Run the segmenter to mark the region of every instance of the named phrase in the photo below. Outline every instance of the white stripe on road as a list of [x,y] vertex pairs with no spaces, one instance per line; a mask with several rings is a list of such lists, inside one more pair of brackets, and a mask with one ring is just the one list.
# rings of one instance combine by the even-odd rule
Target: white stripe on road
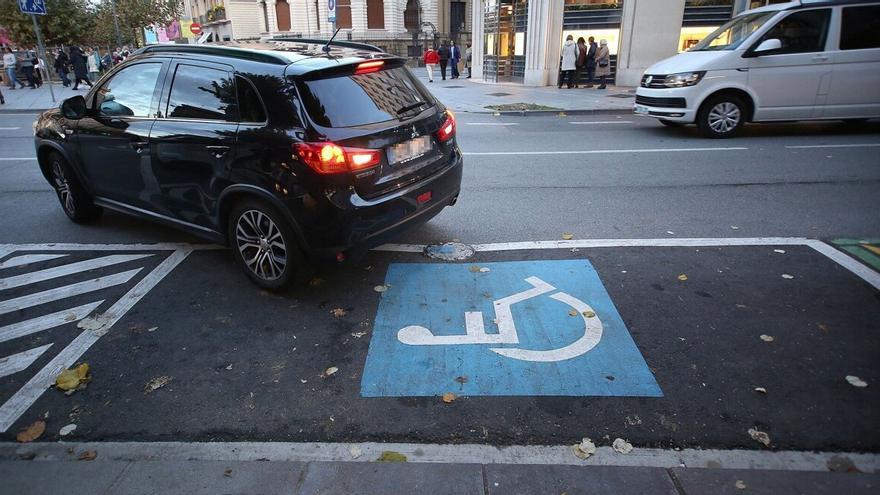
[[182,249],[191,250],[221,250],[228,249],[227,247],[213,244],[200,244],[192,245],[184,243],[129,244],[87,244],[65,243],[47,243],[43,244],[0,244],[0,258],[12,252],[29,250],[48,251],[117,251],[178,250]]
[[816,240],[809,240],[807,245],[834,261],[843,267],[861,278],[871,285],[876,289],[880,290],[880,274],[872,269],[844,253],[823,242]]
[[143,269],[138,268],[133,270],[98,278],[27,295],[12,299],[0,301],[0,315],[19,310],[59,300],[88,292],[91,292],[126,283]]
[[22,128],[20,127],[0,127],[0,131],[5,131],[18,130]]
[[[569,240],[531,241],[480,244],[471,245],[477,252],[491,252],[521,250],[550,249],[590,248],[609,247],[709,247],[734,246],[808,245],[810,239],[799,237],[759,237],[757,238],[670,238],[648,239],[591,239]],[[377,251],[396,252],[422,252],[427,245],[399,244],[386,244],[373,249]]]
[[68,323],[75,322],[84,318],[88,315],[104,302],[105,301],[101,300],[65,310],[0,327],[0,343],[56,327]]
[[611,154],[634,153],[666,153],[689,152],[739,151],[747,150],[750,148],[742,147],[719,147],[717,148],[665,148],[643,149],[617,149],[595,150],[557,151],[508,151],[486,152],[464,152],[463,155],[468,156],[497,156],[520,155],[570,155],[593,154]]
[[45,345],[5,357],[0,359],[0,377],[11,375],[27,368],[49,348],[54,344],[50,343]]
[[785,146],[786,149],[808,149],[831,148],[847,148],[870,147],[880,147],[880,143],[861,143],[857,144],[839,144],[817,145],[797,145]]
[[0,263],[0,269],[9,268],[55,259],[67,256],[67,254],[33,254],[29,255],[23,255],[11,258],[10,259]]
[[0,279],[0,290],[18,287],[47,280],[105,267],[136,260],[151,256],[153,254],[138,254],[134,255],[113,255],[81,261],[68,264],[27,273],[15,276]]
[[35,157],[22,157],[12,158],[2,157],[4,158],[0,158],[0,161],[34,161],[38,159]]
[[569,122],[569,124],[576,125],[584,125],[607,124],[632,124],[632,121],[627,121],[620,120],[616,121],[577,121]]
[[465,125],[486,126],[513,126],[520,125],[517,123],[465,123]]

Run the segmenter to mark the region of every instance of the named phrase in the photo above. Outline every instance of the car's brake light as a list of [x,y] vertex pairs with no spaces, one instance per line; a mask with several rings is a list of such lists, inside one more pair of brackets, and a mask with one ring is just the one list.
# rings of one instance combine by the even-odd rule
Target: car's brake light
[[343,147],[331,142],[321,143],[300,143],[294,144],[294,150],[303,162],[318,173],[329,174],[362,170],[379,164],[381,160],[381,152],[377,150]]
[[456,127],[455,119],[454,115],[450,110],[446,110],[446,119],[437,134],[438,139],[442,142],[444,142],[448,140],[454,136]]
[[363,62],[358,65],[355,71],[355,75],[370,73],[378,71],[384,66],[384,61],[380,60],[374,61]]

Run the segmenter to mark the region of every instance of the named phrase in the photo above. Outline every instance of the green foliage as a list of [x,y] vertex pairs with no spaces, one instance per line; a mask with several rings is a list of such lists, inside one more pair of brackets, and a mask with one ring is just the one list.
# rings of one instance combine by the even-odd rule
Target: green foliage
[[[45,0],[48,14],[36,16],[46,45],[55,45],[81,42],[87,35],[93,26],[94,18],[91,5],[87,0]],[[24,45],[34,45],[36,40],[31,17],[20,12],[17,0],[0,0],[0,24],[8,29],[10,37],[14,43]]]

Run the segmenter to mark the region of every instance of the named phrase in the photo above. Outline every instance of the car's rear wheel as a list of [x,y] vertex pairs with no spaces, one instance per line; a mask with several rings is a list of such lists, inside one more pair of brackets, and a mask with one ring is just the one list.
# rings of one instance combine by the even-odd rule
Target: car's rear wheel
[[734,136],[744,123],[746,114],[746,107],[742,100],[736,96],[723,94],[712,97],[704,103],[698,113],[697,124],[702,135],[711,138],[726,138]]
[[90,197],[81,184],[70,166],[58,152],[53,152],[48,155],[48,168],[50,176],[50,182],[55,190],[60,203],[66,215],[73,221],[77,223],[88,223],[97,219],[101,216],[103,209],[95,205]]
[[680,122],[672,121],[664,119],[658,119],[660,123],[668,127],[673,128],[678,128],[683,127],[687,124]]
[[237,262],[256,285],[268,290],[282,290],[305,279],[306,271],[303,255],[297,243],[293,230],[287,221],[276,209],[261,201],[253,200],[245,200],[236,204],[231,213],[228,226],[229,242]]

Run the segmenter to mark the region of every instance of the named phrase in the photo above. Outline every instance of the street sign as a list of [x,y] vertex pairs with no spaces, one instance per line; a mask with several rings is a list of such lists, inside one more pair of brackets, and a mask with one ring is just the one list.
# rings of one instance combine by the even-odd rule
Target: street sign
[[45,0],[19,0],[19,4],[21,12],[26,14],[45,15],[47,14]]
[[194,35],[198,35],[202,33],[202,29],[200,24],[198,23],[192,23],[191,27],[190,25],[190,30]]
[[537,261],[484,263],[479,265],[431,263],[390,265],[386,278],[386,289],[382,294],[361,385],[361,396],[439,396],[451,390],[460,395],[483,396],[629,396],[658,397],[663,395],[591,263],[585,260],[545,260]]
[[331,24],[336,22],[336,0],[328,0],[328,20]]

